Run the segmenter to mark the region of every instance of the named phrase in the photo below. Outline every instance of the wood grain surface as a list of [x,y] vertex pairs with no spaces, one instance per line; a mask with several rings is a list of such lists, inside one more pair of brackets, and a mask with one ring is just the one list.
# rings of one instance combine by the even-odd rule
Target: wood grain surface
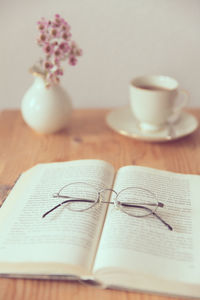
[[[46,162],[54,162],[78,159],[92,158],[105,160],[113,164],[116,169],[124,165],[139,165],[183,173],[200,174],[200,132],[199,128],[192,134],[177,141],[162,143],[151,143],[140,141],[119,135],[113,131],[106,125],[105,117],[109,110],[75,110],[68,128],[56,134],[46,135],[37,134],[26,125],[23,120],[19,111],[2,111],[0,114],[0,198],[2,202],[7,193],[14,183],[16,179],[21,173],[37,163]],[[0,281],[0,300],[23,300],[27,299],[32,300],[54,300],[74,299],[87,300],[99,299],[112,300],[156,300],[183,299],[181,298],[174,298],[135,292],[128,292],[113,290],[101,290],[95,287],[88,286],[78,283],[43,280],[13,279],[2,278]],[[190,111],[200,120],[200,109],[194,109]]]

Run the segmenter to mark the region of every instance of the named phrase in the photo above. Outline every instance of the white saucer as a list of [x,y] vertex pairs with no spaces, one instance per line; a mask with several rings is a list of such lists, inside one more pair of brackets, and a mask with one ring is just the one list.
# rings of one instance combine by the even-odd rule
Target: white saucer
[[142,131],[139,127],[137,122],[132,113],[129,107],[122,107],[110,112],[106,118],[107,124],[114,130],[119,133],[123,135],[141,140],[158,142],[164,141],[175,140],[190,134],[196,130],[198,126],[198,122],[196,118],[191,114],[186,112],[182,112],[179,120],[174,123],[170,125],[166,125],[162,130],[151,132]]

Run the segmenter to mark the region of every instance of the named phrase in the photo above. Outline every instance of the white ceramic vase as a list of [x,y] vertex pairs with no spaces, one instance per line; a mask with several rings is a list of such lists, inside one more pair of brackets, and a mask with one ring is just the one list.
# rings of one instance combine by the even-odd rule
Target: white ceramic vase
[[53,133],[58,131],[66,127],[69,121],[71,114],[72,110],[72,106],[70,98],[66,91],[59,85],[53,85],[47,88],[44,79],[40,76],[35,76],[35,79],[32,85],[27,91],[22,99],[21,108],[22,115],[24,120],[31,128],[37,132],[45,134],[49,133]]

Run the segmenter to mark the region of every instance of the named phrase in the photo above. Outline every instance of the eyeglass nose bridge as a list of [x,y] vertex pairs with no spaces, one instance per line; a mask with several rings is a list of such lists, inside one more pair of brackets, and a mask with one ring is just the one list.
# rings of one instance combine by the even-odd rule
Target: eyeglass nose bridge
[[[105,188],[101,190],[98,192],[98,201],[96,202],[101,203],[101,202],[104,203],[104,202],[109,204],[110,203],[114,204],[114,205],[117,209],[119,205],[117,199],[118,193],[113,189],[109,188]],[[102,200],[103,198],[102,193],[106,191],[108,191],[115,194],[114,201],[115,202],[109,202],[111,201],[106,202],[103,200]]]

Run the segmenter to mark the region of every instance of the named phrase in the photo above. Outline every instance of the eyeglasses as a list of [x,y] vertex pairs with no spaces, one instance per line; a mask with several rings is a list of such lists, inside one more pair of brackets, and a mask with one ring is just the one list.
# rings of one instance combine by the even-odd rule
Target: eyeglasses
[[[124,213],[130,216],[135,217],[146,217],[150,215],[154,216],[165,225],[168,229],[172,231],[173,229],[170,225],[163,220],[156,212],[159,207],[161,208],[165,207],[163,203],[158,201],[156,196],[154,193],[147,189],[139,187],[128,187],[123,189],[118,193],[114,190],[110,188],[106,188],[101,190],[97,190],[95,186],[85,182],[73,182],[62,187],[57,193],[53,194],[54,198],[66,199],[43,214],[43,218],[56,209],[61,206],[65,205],[66,208],[72,211],[79,212],[83,212],[88,210],[101,203],[111,204]],[[113,201],[105,201],[106,193],[114,193]]]

